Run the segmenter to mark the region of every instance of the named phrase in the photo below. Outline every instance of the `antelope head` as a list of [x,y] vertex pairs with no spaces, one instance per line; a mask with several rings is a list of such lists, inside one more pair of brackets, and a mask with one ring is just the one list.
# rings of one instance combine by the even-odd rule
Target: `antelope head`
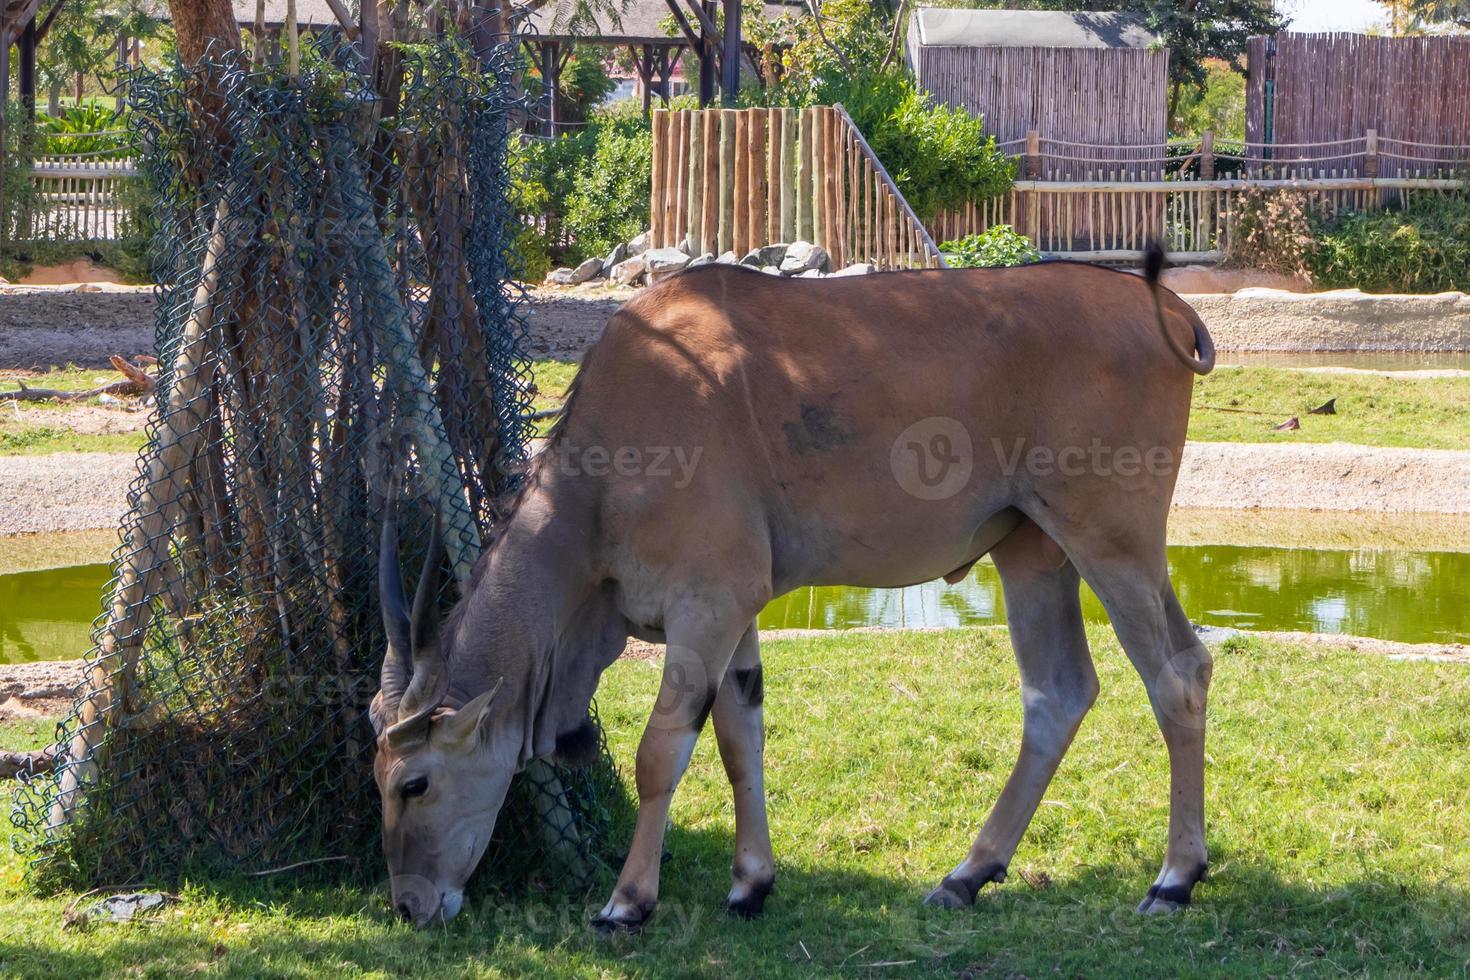
[[436,604],[444,549],[438,519],[434,524],[429,550],[409,615],[399,565],[396,517],[390,504],[379,549],[379,588],[387,645],[378,692],[370,709],[378,741],[373,773],[381,796],[383,816],[382,839],[395,910],[417,927],[452,918],[461,910],[464,886],[485,851],[518,761],[519,741],[497,736],[493,707],[500,683],[456,709],[445,704],[451,686],[448,667],[440,642]]

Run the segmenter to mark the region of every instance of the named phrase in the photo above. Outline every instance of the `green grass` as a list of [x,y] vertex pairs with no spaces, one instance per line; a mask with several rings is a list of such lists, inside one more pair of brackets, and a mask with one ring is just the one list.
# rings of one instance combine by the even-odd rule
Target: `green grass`
[[[1252,367],[1220,369],[1197,381],[1188,438],[1198,441],[1251,442],[1345,442],[1373,446],[1456,449],[1470,449],[1470,377],[1404,378],[1386,374],[1349,374]],[[1337,415],[1315,416],[1306,412],[1336,397]],[[1273,431],[1273,427],[1295,414],[1302,425],[1297,431]],[[1244,409],[1265,414],[1219,411],[1218,408]]]
[[[0,401],[0,456],[35,455],[71,452],[136,453],[146,441],[143,431],[104,433],[78,432],[68,419],[76,419],[78,408],[101,405],[95,398],[79,402],[27,402],[17,405]],[[39,372],[0,371],[0,391],[15,391],[22,380],[28,387],[72,391],[87,390],[124,379],[110,368],[78,368],[74,364]]]
[[[1189,438],[1198,441],[1253,442],[1347,442],[1370,446],[1470,449],[1470,378],[1402,378],[1386,375],[1320,373],[1271,368],[1223,368],[1197,381]],[[24,407],[25,421],[17,421],[13,410],[0,403],[0,455],[30,455],[59,452],[136,452],[144,442],[142,433],[90,435],[73,432],[65,424],[70,405],[29,404]],[[560,407],[578,366],[572,361],[540,360],[532,364],[537,391],[532,405],[537,412]],[[68,367],[25,378],[28,385],[73,390],[89,388],[115,377],[105,370]],[[1306,411],[1336,397],[1338,415],[1313,417]],[[1272,427],[1295,414],[1303,427],[1296,431],[1274,431]],[[555,419],[539,421],[536,434],[544,435]],[[14,378],[0,377],[0,390],[12,390]],[[1218,408],[1249,410],[1246,414]]]
[[[1252,367],[1248,368],[1222,368],[1197,381],[1188,438],[1198,441],[1249,442],[1345,442],[1371,446],[1457,449],[1470,449],[1470,377],[1404,378],[1381,374],[1349,374]],[[533,367],[539,394],[534,404],[538,411],[558,406],[577,366],[571,362],[537,361]],[[1337,415],[1316,417],[1307,411],[1336,397]],[[1302,425],[1297,431],[1273,431],[1273,427],[1295,414]],[[1223,411],[1219,408],[1248,410],[1244,412]]]
[[[1470,666],[1396,662],[1366,654],[1234,640],[1217,655],[1209,753],[1210,875],[1192,908],[1175,918],[1139,918],[1131,910],[1157,871],[1166,833],[1168,786],[1163,747],[1137,677],[1108,635],[1092,633],[1103,690],[1012,864],[1009,883],[984,891],[975,909],[953,914],[920,908],[923,893],[963,854],[1014,759],[1020,724],[1019,686],[1001,630],[784,638],[766,643],[769,792],[779,879],[764,920],[730,921],[717,908],[727,886],[732,832],[730,793],[707,734],[675,802],[660,912],[641,936],[605,943],[584,928],[605,892],[570,899],[541,896],[475,902],[448,927],[417,934],[392,920],[378,891],[294,885],[289,875],[253,882],[196,882],[181,888],[182,903],[146,924],[63,931],[58,922],[73,895],[38,900],[22,890],[16,858],[0,865],[0,975],[451,976],[945,976],[1466,975],[1470,964]],[[657,664],[622,661],[607,673],[598,700],[618,761],[627,767],[658,681]]]

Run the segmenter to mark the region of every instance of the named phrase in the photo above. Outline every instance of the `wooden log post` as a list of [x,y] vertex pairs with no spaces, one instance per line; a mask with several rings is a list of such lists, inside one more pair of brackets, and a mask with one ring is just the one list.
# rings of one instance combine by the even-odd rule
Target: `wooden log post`
[[669,139],[668,113],[661,109],[652,115],[652,151],[650,193],[650,217],[653,245],[658,248],[668,244],[669,229],[665,225],[665,203],[667,191],[667,160],[670,156],[668,143]]
[[788,241],[811,238],[811,203],[812,130],[813,108],[800,109],[796,151],[797,156],[794,181],[794,221]]
[[1039,131],[1033,129],[1028,131],[1025,136],[1026,146],[1023,162],[1023,172],[1027,180],[1037,180],[1041,178],[1042,163]]
[[1202,180],[1214,180],[1216,175],[1216,164],[1214,144],[1214,131],[1207,130],[1202,135],[1200,153],[1200,176]]
[[735,133],[738,110],[719,110],[719,194],[717,240],[713,251],[718,254],[734,248],[734,209],[736,152]]
[[768,237],[767,125],[768,109],[753,109],[748,111],[749,116],[747,153],[748,159],[747,215],[746,230],[748,237],[746,251],[771,243]]
[[730,247],[742,257],[750,248],[749,239],[747,203],[749,199],[751,180],[751,158],[748,147],[750,112],[730,109],[734,118],[734,132],[732,152],[734,163],[734,190],[731,196]]
[[707,248],[704,237],[703,220],[704,198],[706,192],[703,142],[705,138],[705,116],[704,112],[684,110],[689,118],[687,195],[687,224],[686,233],[692,244],[692,250],[701,255]]
[[699,111],[703,121],[704,137],[703,146],[704,186],[702,217],[702,239],[704,250],[717,252],[720,214],[720,145],[719,141],[720,127],[720,110],[707,109]]
[[1376,178],[1380,175],[1380,163],[1378,137],[1377,129],[1368,129],[1366,133],[1363,172],[1365,177]]
[[780,229],[776,237],[778,241],[788,243],[796,238],[796,212],[797,122],[797,110],[789,107],[780,108],[781,148],[780,177]]

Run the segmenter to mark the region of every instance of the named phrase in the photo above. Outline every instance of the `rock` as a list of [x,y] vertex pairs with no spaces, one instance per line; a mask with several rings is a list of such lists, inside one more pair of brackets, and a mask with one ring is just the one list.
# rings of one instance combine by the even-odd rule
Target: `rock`
[[627,244],[627,257],[640,255],[647,251],[651,246],[652,240],[652,235],[651,230],[645,230],[633,239]]
[[830,274],[833,276],[838,277],[870,274],[876,271],[876,267],[869,263],[863,262],[851,264]]
[[823,278],[824,274],[818,269],[810,269],[797,274],[792,278],[801,278],[805,279],[814,278]]
[[562,267],[554,270],[547,275],[546,282],[551,284],[562,285],[574,285],[575,270],[567,267]]
[[782,259],[778,264],[781,272],[786,275],[793,276],[811,270],[828,271],[830,267],[830,256],[824,248],[808,242],[800,241],[788,245]]
[[614,247],[608,255],[602,260],[604,270],[610,269],[625,260],[629,256],[628,246],[620,243]]
[[771,265],[761,267],[760,271],[766,274],[778,276],[782,274],[780,269],[776,266]]
[[637,285],[642,281],[647,271],[648,266],[642,254],[638,254],[626,259],[613,267],[609,274],[612,280],[622,285]]
[[686,268],[692,260],[687,253],[678,248],[665,247],[645,251],[641,257],[647,265],[649,283],[654,284]]
[[700,255],[689,262],[685,268],[693,268],[717,263],[716,256],[711,252],[705,252]]
[[740,262],[735,252],[731,251],[727,251],[718,256],[716,263],[724,265],[733,265]]
[[571,284],[579,284],[587,282],[602,274],[604,264],[601,258],[593,257],[585,260],[572,271],[570,279]]
[[741,264],[749,265],[758,268],[769,265],[780,266],[785,258],[790,247],[785,243],[778,243],[753,249],[741,260]]
[[696,247],[691,236],[687,234],[678,245],[678,249],[691,258],[698,254],[695,250]]

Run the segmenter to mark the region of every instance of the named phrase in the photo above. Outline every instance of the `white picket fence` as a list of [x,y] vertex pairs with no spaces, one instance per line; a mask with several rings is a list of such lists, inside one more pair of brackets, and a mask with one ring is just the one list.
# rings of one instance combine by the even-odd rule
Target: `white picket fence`
[[55,242],[111,241],[120,237],[127,213],[120,191],[126,182],[136,178],[139,172],[131,159],[103,159],[104,154],[81,153],[37,156],[32,166],[31,177],[40,197],[40,208],[20,224],[19,236],[29,240]]

